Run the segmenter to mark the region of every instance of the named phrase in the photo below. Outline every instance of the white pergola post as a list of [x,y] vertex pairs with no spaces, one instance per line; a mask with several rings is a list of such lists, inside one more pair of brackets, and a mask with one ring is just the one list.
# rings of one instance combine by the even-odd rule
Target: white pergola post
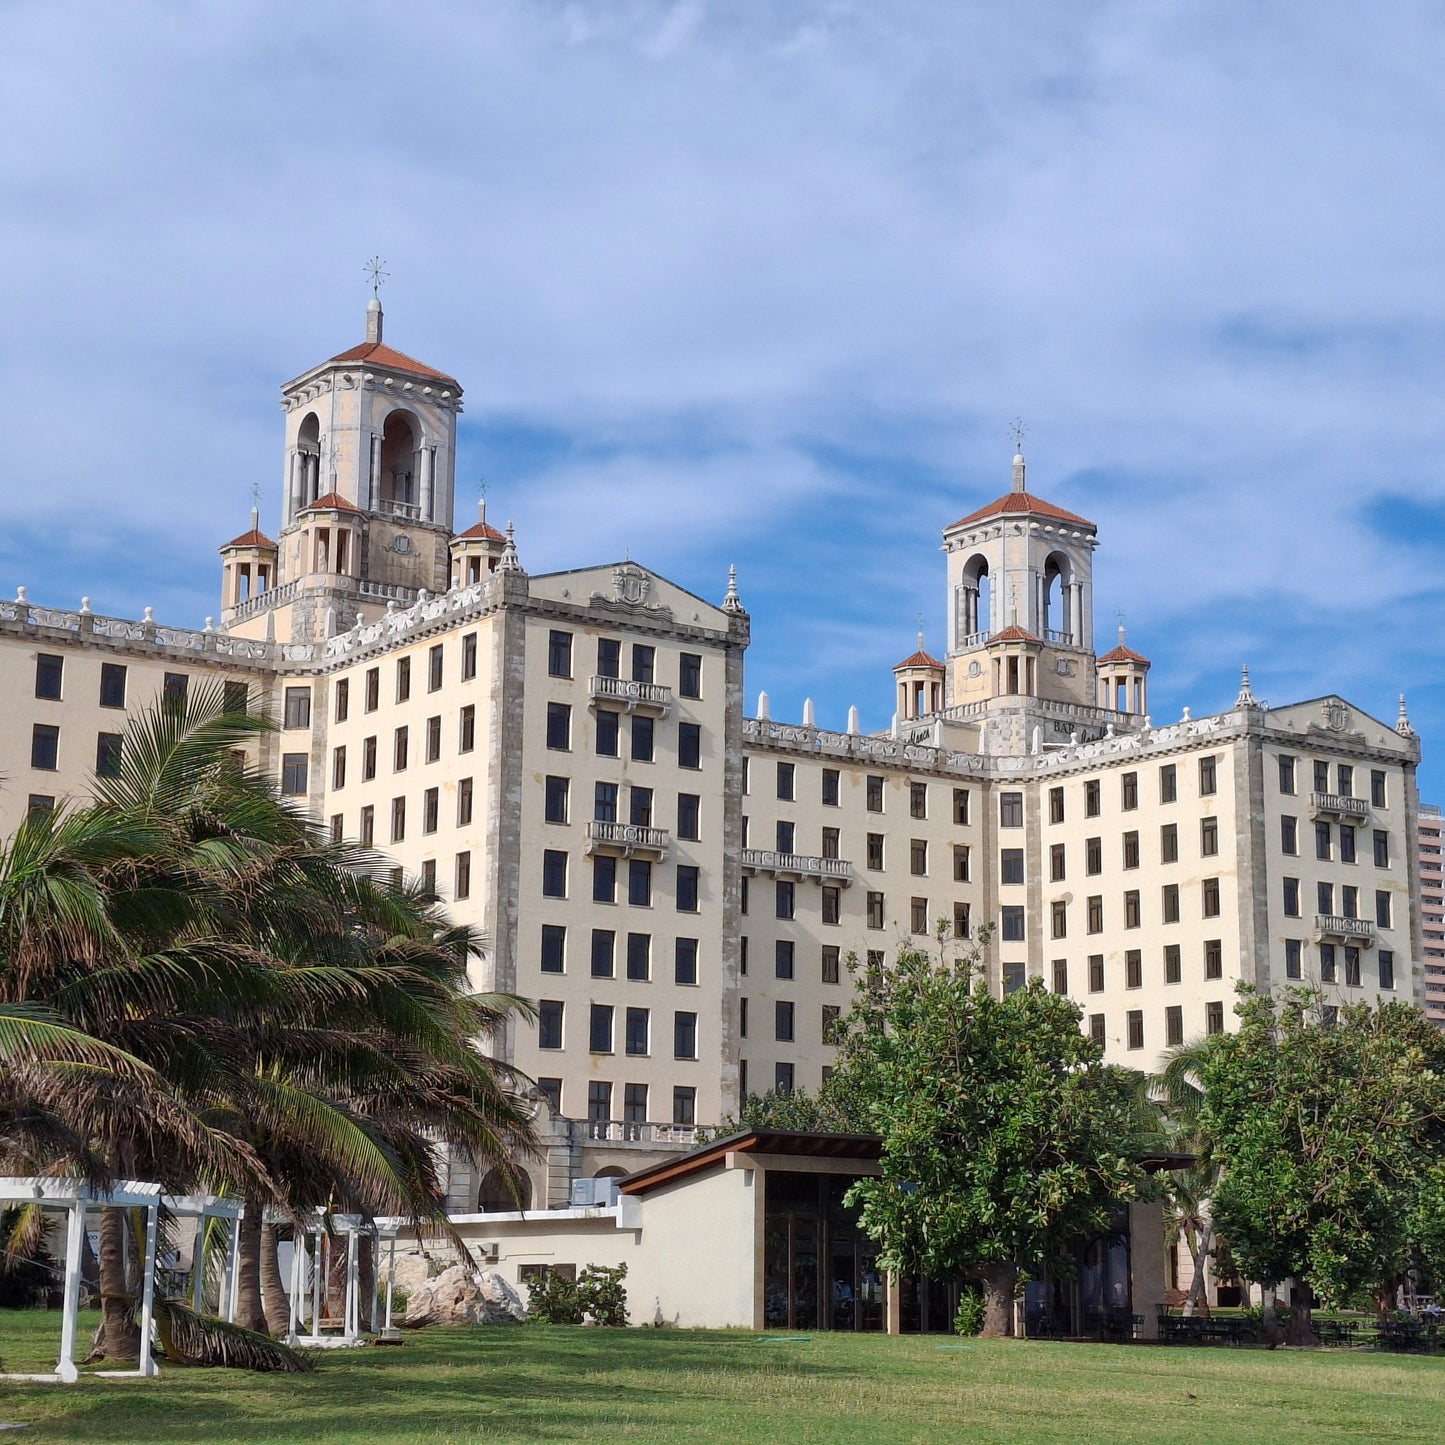
[[311,1337],[318,1340],[321,1336],[321,1325],[324,1297],[324,1276],[326,1269],[326,1236],[319,1226],[315,1234],[312,1266],[312,1306]]
[[154,1315],[154,1291],[158,1233],[159,1203],[153,1203],[147,1211],[146,1237],[143,1272],[142,1312],[140,1323],[140,1361],[138,1373],[143,1377],[153,1376],[158,1372],[151,1348],[151,1333]]
[[385,1326],[388,1332],[393,1328],[393,1300],[395,1269],[396,1237],[394,1232],[389,1241],[389,1252],[386,1291]]
[[303,1276],[302,1267],[305,1234],[303,1230],[294,1230],[293,1235],[293,1252],[292,1257],[289,1301],[290,1313],[290,1327],[287,1337],[287,1343],[295,1344],[304,1318],[303,1306],[304,1302],[302,1283]]
[[207,1218],[203,1216],[198,1219],[193,1248],[191,1301],[193,1311],[198,1314],[202,1312],[204,1301],[204,1281],[206,1252]]
[[359,1226],[353,1225],[348,1232],[347,1253],[347,1283],[344,1334],[347,1339],[356,1339],[360,1336],[359,1313]]
[[85,1238],[86,1205],[83,1199],[70,1204],[68,1209],[61,1345],[56,1374],[64,1383],[75,1383],[78,1378],[78,1371],[74,1360],[81,1272]]
[[232,1221],[229,1254],[227,1262],[224,1319],[229,1323],[234,1323],[236,1317],[240,1259],[239,1250],[241,1218],[238,1214]]

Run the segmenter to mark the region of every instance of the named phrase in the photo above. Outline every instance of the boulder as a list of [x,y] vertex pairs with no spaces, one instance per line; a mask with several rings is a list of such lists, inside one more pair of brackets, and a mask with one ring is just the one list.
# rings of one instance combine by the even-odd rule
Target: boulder
[[443,1270],[441,1274],[421,1285],[409,1301],[403,1325],[410,1328],[434,1324],[499,1324],[524,1322],[527,1312],[515,1288],[503,1276],[491,1271],[479,1271],[459,1263]]

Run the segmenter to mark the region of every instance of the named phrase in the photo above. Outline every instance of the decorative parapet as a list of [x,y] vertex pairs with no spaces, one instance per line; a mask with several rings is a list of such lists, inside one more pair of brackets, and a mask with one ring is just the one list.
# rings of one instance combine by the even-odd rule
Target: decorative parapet
[[1315,941],[1330,940],[1360,943],[1366,947],[1374,946],[1374,927],[1366,920],[1333,915],[1315,915]]
[[742,867],[755,873],[762,872],[778,875],[794,875],[814,878],[822,882],[836,882],[848,887],[853,881],[853,864],[846,860],[767,850],[743,849],[741,861]]
[[672,691],[667,686],[597,675],[590,678],[589,695],[592,701],[621,702],[627,711],[642,711],[664,717],[669,714],[672,704]]
[[666,854],[670,845],[669,830],[648,826],[610,821],[592,820],[586,824],[586,854],[602,851],[617,852],[625,856],[640,853],[651,853],[660,859]]
[[433,594],[422,588],[411,607],[399,607],[395,599],[388,600],[386,612],[374,622],[365,625],[359,620],[351,629],[328,638],[319,650],[320,660],[329,663],[345,660],[352,661],[413,635],[430,631],[439,623],[444,625],[486,615],[497,605],[494,580],[490,577],[482,581],[452,588],[443,593]]
[[1370,808],[1366,800],[1344,795],[1312,791],[1310,799],[1311,813],[1315,816],[1328,815],[1342,818],[1363,820],[1369,817]]

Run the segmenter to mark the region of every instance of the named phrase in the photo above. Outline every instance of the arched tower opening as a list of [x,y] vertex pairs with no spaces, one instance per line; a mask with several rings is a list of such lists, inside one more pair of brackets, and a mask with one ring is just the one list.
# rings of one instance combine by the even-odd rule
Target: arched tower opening
[[971,557],[964,567],[961,575],[957,600],[957,624],[958,638],[955,647],[962,648],[972,645],[971,639],[978,639],[997,629],[993,620],[990,569],[987,557],[979,553]]
[[1045,640],[1080,645],[1074,626],[1076,612],[1075,571],[1072,559],[1064,552],[1054,551],[1045,560],[1041,581],[1040,618],[1040,634]]
[[419,517],[417,468],[419,443],[418,430],[413,419],[406,413],[398,411],[388,415],[383,428],[380,471],[381,490],[380,494],[381,510],[405,517]]
[[318,416],[313,412],[306,415],[299,424],[292,462],[293,469],[291,493],[292,499],[291,517],[304,507],[315,501],[320,494],[320,424]]

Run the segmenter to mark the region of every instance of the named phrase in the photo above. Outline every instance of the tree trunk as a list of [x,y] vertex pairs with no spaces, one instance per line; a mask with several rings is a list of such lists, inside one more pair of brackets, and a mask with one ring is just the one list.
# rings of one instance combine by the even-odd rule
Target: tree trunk
[[1017,1266],[1011,1262],[1000,1262],[985,1266],[979,1271],[984,1290],[984,1318],[981,1336],[991,1338],[1011,1337],[1014,1333],[1014,1301],[1017,1279]]
[[1285,1332],[1286,1343],[1303,1347],[1316,1347],[1320,1344],[1312,1323],[1312,1307],[1306,1287],[1296,1280],[1291,1282],[1290,1322]]
[[141,1340],[139,1328],[135,1321],[135,1298],[129,1283],[125,1211],[119,1208],[107,1208],[101,1212],[99,1267],[103,1317],[99,1349],[103,1357],[116,1362],[134,1362],[140,1359]]
[[376,1288],[376,1242],[370,1235],[363,1235],[359,1242],[359,1312],[360,1326],[363,1331],[369,1333],[376,1327],[372,1317]]
[[1206,1284],[1207,1265],[1212,1241],[1212,1229],[1206,1225],[1200,1228],[1197,1234],[1192,1229],[1185,1234],[1194,1267],[1194,1275],[1183,1311],[1184,1317],[1192,1317],[1198,1309],[1206,1319],[1209,1315]]
[[1261,1285],[1262,1310],[1261,1315],[1261,1340],[1269,1350],[1273,1350],[1285,1342],[1285,1332],[1279,1321],[1276,1308],[1277,1298],[1276,1286],[1271,1285]]
[[256,1201],[247,1201],[240,1223],[239,1234],[237,1292],[235,1322],[242,1327],[260,1333],[270,1333],[262,1299],[260,1261],[263,1205]]
[[278,1250],[280,1243],[276,1226],[268,1223],[262,1226],[260,1249],[260,1282],[264,1311],[272,1332],[279,1336],[287,1333],[291,1327],[289,1295],[281,1274]]

